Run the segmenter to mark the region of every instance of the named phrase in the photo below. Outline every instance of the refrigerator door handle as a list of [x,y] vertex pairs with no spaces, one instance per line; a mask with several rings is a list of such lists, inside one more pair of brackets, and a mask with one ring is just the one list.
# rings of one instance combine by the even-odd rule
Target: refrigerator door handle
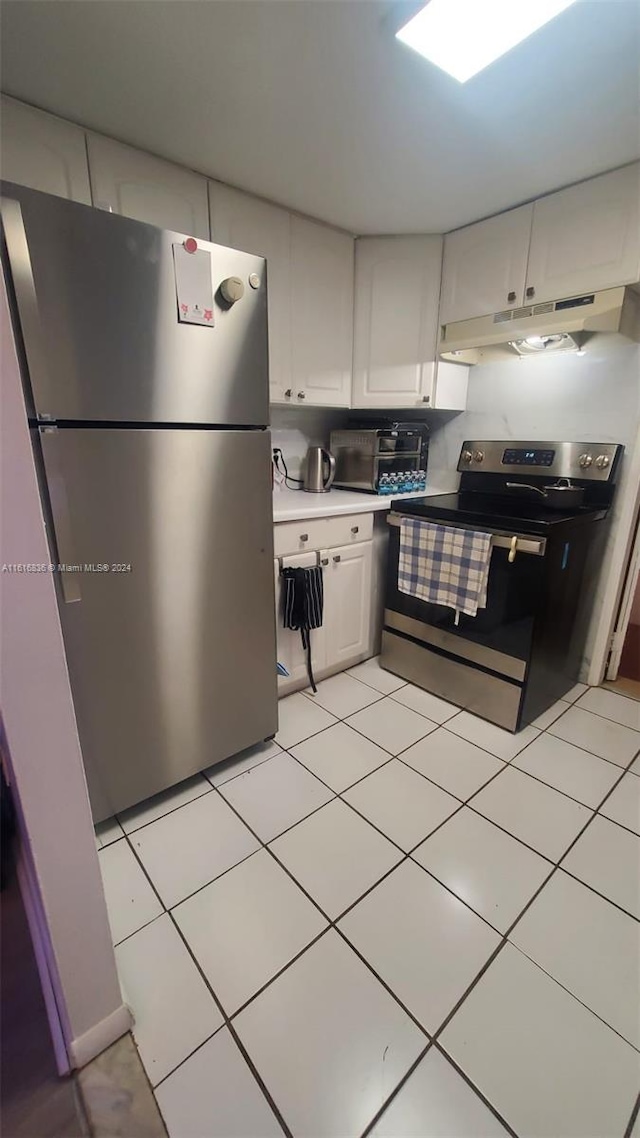
[[7,251],[9,257],[22,333],[32,384],[36,384],[41,392],[50,393],[50,383],[43,344],[38,302],[27,237],[20,202],[3,196],[0,200],[0,208]]
[[63,599],[66,605],[81,601],[80,578],[80,566],[77,561],[73,540],[68,497],[64,480],[55,457],[50,451],[46,454],[45,462],[49,494],[53,519],[53,535],[58,561],[57,572],[59,577]]

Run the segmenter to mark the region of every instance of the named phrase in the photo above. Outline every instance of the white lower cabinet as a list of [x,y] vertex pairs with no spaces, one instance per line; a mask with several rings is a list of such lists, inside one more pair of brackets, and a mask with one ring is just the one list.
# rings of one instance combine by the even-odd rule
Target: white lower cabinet
[[348,667],[368,651],[370,635],[370,599],[373,543],[370,541],[323,551],[321,559],[329,562],[324,568],[326,668]]
[[[280,563],[277,559],[274,564],[275,579],[277,645],[277,659],[290,672],[288,677],[278,676],[278,691],[281,695],[303,687],[308,683],[306,656],[302,644],[300,632],[283,627],[284,582],[280,574]],[[311,632],[312,658],[312,666],[315,674],[321,675],[326,669],[326,630],[324,626]],[[316,553],[310,553],[283,559],[283,567],[292,568],[296,567],[309,568],[317,564]]]
[[[323,626],[311,631],[312,665],[316,680],[349,667],[371,654],[371,588],[373,541],[368,541],[282,558],[282,566],[308,568],[320,562],[323,568],[324,596]],[[277,659],[289,672],[289,677],[278,677],[279,696],[308,686],[306,656],[299,631],[283,628],[284,587],[280,572],[280,560],[274,562],[275,579],[277,642]]]

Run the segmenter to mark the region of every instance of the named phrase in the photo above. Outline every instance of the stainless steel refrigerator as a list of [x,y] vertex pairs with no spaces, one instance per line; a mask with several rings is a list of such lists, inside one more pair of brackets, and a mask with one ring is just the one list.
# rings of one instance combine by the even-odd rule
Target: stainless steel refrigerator
[[68,666],[94,819],[104,819],[275,733],[277,714],[265,263],[264,259],[5,183],[2,188],[3,258],[23,362],[26,398],[38,464]]

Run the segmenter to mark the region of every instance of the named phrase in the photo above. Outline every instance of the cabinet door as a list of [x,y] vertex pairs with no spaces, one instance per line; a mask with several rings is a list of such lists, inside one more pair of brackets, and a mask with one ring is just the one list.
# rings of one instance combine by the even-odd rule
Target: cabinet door
[[1,121],[2,133],[2,176],[5,180],[85,204],[92,205],[84,130],[79,127],[3,96]]
[[520,306],[523,302],[523,298],[532,221],[533,205],[529,204],[449,234],[445,237],[439,324],[474,318]]
[[[289,677],[278,677],[278,691],[280,695],[307,684],[307,675],[306,654],[302,646],[300,632],[283,627],[283,600],[284,594],[283,581],[280,575],[280,565],[277,559],[274,563],[276,608],[277,660],[283,664],[289,673]],[[318,675],[326,668],[326,630],[324,626],[311,632],[312,662],[314,673]],[[283,566],[307,568],[317,564],[316,553],[311,553],[283,559]],[[325,589],[327,572],[325,568]]]
[[206,179],[190,171],[151,155],[99,135],[90,134],[87,139],[90,171],[95,206],[159,227],[209,239],[209,223]]
[[437,364],[432,405],[435,409],[454,410],[465,410],[467,405],[467,397],[470,367],[466,365],[439,360]]
[[353,407],[397,407],[430,405],[435,367],[442,250],[442,238],[437,236],[416,237],[361,238],[356,241]]
[[634,282],[640,277],[640,163],[603,175],[536,201],[533,212],[533,223],[525,300],[553,300]]
[[209,182],[212,241],[251,253],[257,253],[267,259],[270,397],[272,402],[290,402],[284,395],[291,382],[290,293],[290,215],[287,211],[218,182]]
[[350,546],[334,548],[322,553],[322,558],[328,560],[324,575],[325,597],[326,654],[326,664],[329,669],[339,665],[346,667],[368,653],[371,630],[371,579],[373,543],[369,541]]
[[291,243],[292,251],[291,274],[292,403],[331,406],[349,406],[351,393],[353,310],[353,238],[322,225],[293,216],[291,220]]

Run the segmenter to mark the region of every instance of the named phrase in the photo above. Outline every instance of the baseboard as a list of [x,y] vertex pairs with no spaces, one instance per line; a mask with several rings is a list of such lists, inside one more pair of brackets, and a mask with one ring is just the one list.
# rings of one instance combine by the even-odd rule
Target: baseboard
[[82,1068],[119,1038],[131,1030],[132,1022],[132,1016],[128,1007],[122,1004],[113,1012],[82,1035],[71,1041],[69,1048],[71,1063],[74,1068]]

